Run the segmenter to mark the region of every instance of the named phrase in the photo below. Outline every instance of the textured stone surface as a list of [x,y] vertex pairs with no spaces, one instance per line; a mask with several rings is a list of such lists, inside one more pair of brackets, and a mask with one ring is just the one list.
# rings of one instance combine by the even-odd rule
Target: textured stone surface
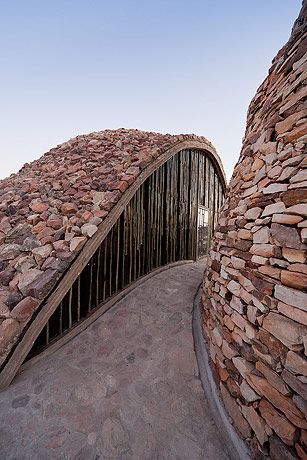
[[283,284],[292,288],[304,290],[306,291],[307,289],[307,275],[304,274],[299,272],[296,272],[288,270],[282,270],[280,274],[280,279]]
[[79,252],[84,245],[87,240],[87,238],[85,237],[75,237],[71,239],[70,244],[70,251],[73,252]]
[[[79,335],[56,352],[18,375],[9,388],[0,393],[0,422],[1,428],[0,459],[76,459],[83,460],[106,459],[150,459],[229,460],[227,446],[213,421],[200,381],[193,346],[191,311],[196,290],[201,280],[203,269],[202,263],[173,268],[150,279],[133,291]],[[241,414],[243,422],[249,435],[249,426]]]
[[[288,43],[281,49],[274,60],[268,76],[258,90],[249,107],[245,136],[240,156],[233,173],[212,244],[203,286],[202,305],[204,334],[210,344],[214,330],[221,330],[223,346],[213,354],[212,362],[217,380],[223,380],[223,387],[229,389],[227,403],[222,395],[227,410],[244,416],[252,430],[248,440],[253,456],[258,459],[269,458],[277,460],[307,458],[307,443],[303,439],[307,424],[306,390],[307,316],[307,220],[306,127],[307,123],[306,86],[307,55],[306,46],[307,1],[305,1]],[[237,353],[231,356],[228,351],[229,347],[234,347]],[[234,379],[238,385],[232,391]],[[238,427],[239,433],[246,439]],[[244,260],[244,264],[236,260]]]
[[301,411],[297,409],[296,405],[292,401],[291,397],[282,395],[280,392],[270,385],[270,384],[266,379],[259,376],[255,374],[250,374],[247,380],[252,388],[254,388],[257,393],[265,398],[273,404],[275,408],[281,411],[295,426],[300,427],[306,429],[307,425],[304,415]]
[[13,309],[11,315],[13,318],[20,322],[24,322],[28,320],[37,307],[39,303],[37,299],[30,297],[26,297],[18,303]]
[[278,302],[277,307],[278,311],[279,311],[284,315],[292,319],[297,322],[306,326],[307,326],[307,312],[304,311],[294,307],[288,305],[282,302]]
[[261,361],[257,361],[256,365],[256,369],[265,377],[268,382],[282,394],[285,395],[289,395],[290,391],[286,384],[285,384],[283,380],[277,372],[269,367]]
[[[299,378],[290,372],[286,369],[285,368],[282,372],[282,377],[284,380],[288,385],[290,387],[305,401],[307,401],[307,387],[306,382],[302,382]],[[307,430],[307,423],[305,420],[305,422],[302,426],[302,427]],[[288,413],[288,418],[290,418],[289,415]],[[301,426],[299,423],[298,426]]]
[[303,310],[307,311],[307,293],[303,292],[300,291],[296,289],[292,289],[281,285],[276,285],[274,291],[274,296],[278,299],[295,307]]
[[307,376],[307,361],[305,357],[304,356],[294,352],[290,351],[289,351],[286,358],[285,367],[292,372],[296,374],[300,374],[306,376]]
[[306,334],[307,336],[307,328],[303,325],[289,319],[278,313],[270,312],[264,319],[262,326],[266,330],[283,343],[290,348],[294,347],[303,343],[303,339]]
[[294,228],[289,227],[281,224],[273,223],[271,227],[271,232],[273,239],[274,243],[279,246],[291,248],[296,249],[301,249],[301,242],[299,232]]
[[21,293],[25,296],[29,295],[28,294],[28,289],[32,282],[36,279],[43,274],[43,272],[37,269],[33,268],[24,272],[19,278],[18,288]]
[[88,223],[86,224],[85,224],[81,227],[81,231],[83,235],[90,238],[91,237],[95,234],[98,229],[99,228],[95,225]]
[[284,442],[288,445],[293,445],[295,438],[296,428],[283,416],[270,404],[267,401],[263,400],[259,402],[259,408],[261,415],[267,423]]
[[251,406],[245,406],[242,408],[242,412],[244,416],[255,433],[261,445],[263,445],[268,439],[268,437],[265,428],[265,423],[263,419],[259,416],[255,409]]
[[[97,235],[99,228],[126,191],[146,168],[156,162],[161,155],[173,147],[180,149],[180,143],[185,149],[188,142],[207,148],[219,165],[223,176],[223,168],[213,146],[206,138],[192,134],[182,135],[161,134],[130,129],[119,129],[97,132],[78,136],[52,149],[37,160],[23,166],[18,173],[0,181],[0,292],[4,303],[12,309],[24,297],[36,297],[42,304],[57,282],[65,273],[89,240]],[[1,363],[10,352],[16,341],[11,342],[11,346],[5,339],[6,349],[0,349]]]
[[7,347],[10,342],[14,341],[17,335],[20,331],[20,324],[15,319],[11,318],[7,318],[1,323],[0,324],[0,344],[4,350]]
[[220,388],[221,390],[221,394],[223,402],[232,420],[234,425],[244,438],[248,438],[251,433],[250,427],[241,413],[237,405],[227,389],[226,389],[225,385],[221,384]]

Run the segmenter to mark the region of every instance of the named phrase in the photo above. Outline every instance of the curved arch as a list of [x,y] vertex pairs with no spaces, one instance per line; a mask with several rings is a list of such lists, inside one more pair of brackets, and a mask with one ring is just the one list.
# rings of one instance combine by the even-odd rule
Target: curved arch
[[48,320],[54,312],[60,302],[71,286],[105,238],[131,199],[139,188],[149,176],[169,159],[184,149],[196,149],[202,151],[207,154],[212,161],[219,176],[224,192],[225,192],[226,183],[224,171],[220,160],[215,150],[209,142],[186,139],[178,142],[164,152],[144,169],[135,180],[131,186],[125,191],[119,200],[111,210],[103,222],[99,225],[98,230],[92,238],[87,241],[85,245],[68,270],[62,277],[54,289],[42,304],[33,320],[31,320],[20,341],[19,341],[6,361],[0,376],[0,388],[7,386],[12,380],[20,367],[31,348],[35,340]]

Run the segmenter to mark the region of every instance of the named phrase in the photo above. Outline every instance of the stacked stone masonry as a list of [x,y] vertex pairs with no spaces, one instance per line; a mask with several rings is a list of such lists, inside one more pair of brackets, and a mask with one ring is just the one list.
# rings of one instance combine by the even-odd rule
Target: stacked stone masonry
[[52,149],[38,160],[24,166],[18,173],[0,181],[0,367],[7,363],[10,354],[47,296],[52,292],[67,271],[96,233],[119,200],[143,171],[169,149],[189,143],[206,147],[224,175],[223,168],[212,144],[206,138],[193,135],[166,135],[135,130],[120,129],[114,131],[110,130],[79,136]]
[[307,127],[307,85],[307,40],[306,35],[307,5],[305,1],[288,43],[280,50],[274,60],[268,76],[257,92],[249,107],[246,132],[241,153],[226,194],[226,198],[213,241],[204,280],[202,307],[204,333],[208,341],[214,372],[223,402],[239,434],[248,442],[254,457],[280,459],[307,458],[307,266],[307,157],[306,153]]

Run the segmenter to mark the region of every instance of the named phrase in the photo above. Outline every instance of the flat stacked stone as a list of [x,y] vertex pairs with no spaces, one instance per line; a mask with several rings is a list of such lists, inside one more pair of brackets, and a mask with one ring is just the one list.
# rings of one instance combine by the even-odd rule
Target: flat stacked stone
[[[211,153],[216,151],[211,143],[203,137],[192,135],[179,135],[161,134],[136,130],[120,129],[114,131],[108,130],[79,136],[52,149],[38,160],[24,165],[18,173],[0,181],[0,367],[4,362],[33,314],[56,285],[89,240],[94,236],[105,219],[127,189],[131,186],[142,171],[168,149],[185,141],[196,141],[207,146]],[[213,154],[222,171],[222,166],[218,156]]]
[[248,442],[255,458],[263,458],[268,455],[273,459],[307,458],[307,256],[307,97],[307,40],[306,35],[307,7],[306,0],[288,42],[277,55],[266,79],[257,92],[249,107],[245,137],[239,160],[234,170],[212,245],[205,275],[202,299],[203,325],[210,347],[210,354],[224,404],[238,432]]

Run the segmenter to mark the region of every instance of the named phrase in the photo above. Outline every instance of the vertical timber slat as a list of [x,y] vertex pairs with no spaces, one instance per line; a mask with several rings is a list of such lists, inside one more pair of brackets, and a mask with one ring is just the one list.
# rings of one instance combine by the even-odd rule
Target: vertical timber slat
[[199,150],[182,150],[152,173],[135,193],[110,231],[93,256],[64,297],[38,337],[29,355],[37,354],[56,338],[64,333],[119,291],[127,286],[132,282],[156,268],[179,260],[196,259],[198,242],[197,231],[199,205],[209,210],[208,239],[212,236],[219,210],[223,202],[223,188],[220,177],[207,153]]

